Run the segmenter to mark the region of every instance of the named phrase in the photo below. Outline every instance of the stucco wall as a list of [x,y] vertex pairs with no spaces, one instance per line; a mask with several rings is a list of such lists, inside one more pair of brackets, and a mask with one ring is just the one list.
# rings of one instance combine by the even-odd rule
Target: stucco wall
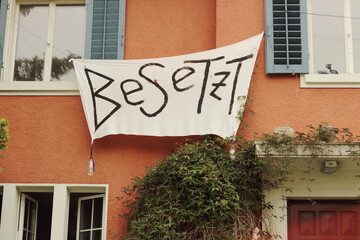
[[[4,158],[0,162],[0,166],[5,170],[0,175],[0,182],[35,183],[87,183],[110,184],[109,195],[108,230],[116,232],[122,226],[117,216],[121,208],[115,197],[121,195],[120,189],[129,184],[132,178],[144,173],[145,166],[151,166],[174,149],[175,144],[185,140],[178,137],[170,138],[131,136],[120,135],[107,137],[95,141],[94,154],[96,169],[95,175],[90,178],[87,174],[90,139],[79,96],[0,96],[0,117],[6,117],[10,122],[10,131],[11,141]],[[206,50],[236,42],[262,32],[264,28],[263,19],[263,0],[153,0],[127,0],[126,22],[125,59],[152,58],[184,54]],[[270,76],[265,74],[264,41],[261,46],[255,68],[249,95],[253,103],[248,106],[256,115],[246,115],[243,122],[250,126],[239,131],[251,137],[256,132],[270,132],[277,126],[291,126],[297,131],[303,130],[308,124],[315,124],[325,121],[337,127],[348,127],[355,133],[360,134],[360,113],[358,89],[300,89],[299,76],[279,75]]]

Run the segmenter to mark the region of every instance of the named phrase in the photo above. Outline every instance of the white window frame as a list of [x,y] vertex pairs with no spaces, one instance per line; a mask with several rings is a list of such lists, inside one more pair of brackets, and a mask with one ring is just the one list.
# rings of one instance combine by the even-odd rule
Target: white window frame
[[[314,73],[313,64],[313,54],[312,27],[312,17],[311,0],[307,0],[308,16],[308,27],[309,37],[308,41],[309,45],[309,66],[310,74],[302,74],[300,78],[300,86],[303,88],[360,88],[360,73],[354,73],[353,51],[353,47],[352,34],[351,35],[352,28],[351,24],[352,22],[350,18],[345,18],[344,24],[345,28],[345,32],[344,35],[348,35],[345,42],[346,58],[346,65],[347,73],[333,74],[322,74]],[[351,11],[350,0],[344,0],[344,11],[343,16],[351,16]]]
[[[58,4],[86,4],[86,0],[18,0],[20,1],[13,0],[9,0],[8,6],[4,46],[4,71],[1,72],[0,81],[0,95],[79,95],[78,86],[76,80],[72,81],[50,81],[51,70],[51,66],[44,66],[44,81],[32,81],[28,82],[20,81],[13,81],[14,67],[16,48],[16,43],[18,27],[17,22],[19,18],[20,4],[49,4],[49,9],[48,24],[54,26],[55,18],[55,5]],[[46,40],[48,43],[46,48],[45,63],[49,64],[52,57],[52,44],[54,40],[54,31],[48,31]],[[83,42],[85,43],[85,25]],[[55,30],[52,28],[48,27],[48,29]]]
[[[105,196],[104,194],[101,194],[97,195],[93,195],[79,198],[78,204],[77,221],[77,225],[76,240],[79,240],[80,231],[81,207],[81,202],[85,200],[100,198],[103,198],[103,204],[102,219],[104,220],[105,218],[104,219],[105,200]],[[92,239],[92,232],[95,230],[102,230],[102,236],[105,240],[104,235],[104,230],[103,225],[104,227],[104,221],[102,222],[102,227],[100,228],[91,228],[90,231],[91,232],[90,239]],[[93,214],[92,212],[91,226],[93,226]],[[94,208],[92,205],[92,210],[93,212]],[[87,229],[86,231],[88,231]]]
[[[24,222],[28,220],[25,220],[25,213],[26,205],[25,207],[26,201],[26,199],[35,203],[36,208],[36,212],[34,218],[35,223],[34,226],[34,239],[36,239],[37,224],[38,208],[38,201],[35,199],[29,196],[22,192],[20,200],[19,226],[19,231],[18,240],[22,240],[23,238]],[[28,216],[29,218],[29,213]],[[26,230],[28,230],[27,228]]]
[[19,210],[21,194],[25,192],[53,192],[53,206],[52,211],[51,234],[50,240],[66,240],[67,238],[68,223],[70,199],[70,193],[96,193],[104,195],[103,222],[102,240],[106,240],[107,226],[108,192],[109,187],[108,184],[33,184],[11,183],[0,184],[3,188],[3,204],[2,219],[6,219],[6,221],[2,221],[0,228],[0,239],[18,239],[19,235],[18,222],[19,224]]

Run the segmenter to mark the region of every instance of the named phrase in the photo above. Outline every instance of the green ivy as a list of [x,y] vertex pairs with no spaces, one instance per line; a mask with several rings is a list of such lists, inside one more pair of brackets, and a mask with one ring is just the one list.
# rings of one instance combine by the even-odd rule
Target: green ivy
[[[172,154],[165,158],[157,165],[147,171],[145,177],[134,179],[133,184],[123,190],[130,197],[134,197],[132,202],[128,198],[124,201],[131,212],[125,216],[128,220],[128,233],[126,239],[131,240],[160,240],[200,239],[213,240],[241,239],[235,236],[250,237],[255,227],[260,225],[260,213],[265,209],[271,207],[265,202],[264,189],[276,187],[282,183],[282,178],[263,178],[264,171],[268,170],[267,175],[271,176],[282,175],[276,172],[280,170],[268,167],[269,162],[260,160],[255,156],[254,143],[239,138],[226,140],[214,137],[206,137],[204,140],[188,143],[179,148]],[[235,155],[231,156],[229,152],[229,148],[235,149]]]
[[[9,140],[8,130],[9,132],[8,125],[8,121],[5,119],[0,119],[0,150],[2,151],[6,149],[7,149],[7,144]],[[3,156],[3,155],[0,151],[0,158],[4,157]],[[0,169],[0,173],[2,171],[1,167]]]
[[[7,149],[7,144],[9,140],[9,139],[8,130],[9,132],[8,125],[8,121],[5,119],[0,119],[0,150],[4,150]],[[0,152],[0,157],[4,157],[3,156]]]

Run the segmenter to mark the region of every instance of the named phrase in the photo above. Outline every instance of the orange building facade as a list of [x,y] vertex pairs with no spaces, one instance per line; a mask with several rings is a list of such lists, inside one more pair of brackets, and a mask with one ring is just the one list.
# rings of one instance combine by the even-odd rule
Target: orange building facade
[[[42,209],[49,216],[42,222],[44,239],[76,239],[78,223],[71,222],[70,217],[77,214],[80,205],[76,206],[71,202],[76,200],[83,201],[90,199],[94,207],[100,195],[104,223],[101,228],[91,227],[93,234],[99,234],[100,239],[112,239],[109,231],[117,234],[124,225],[118,214],[123,212],[123,207],[116,198],[122,196],[121,189],[131,183],[131,179],[144,173],[147,167],[152,166],[175,149],[175,145],[184,141],[185,137],[161,137],[122,135],[114,135],[95,140],[93,147],[93,156],[96,163],[95,173],[92,177],[87,174],[91,139],[89,134],[79,93],[76,89],[70,91],[45,88],[30,89],[28,81],[25,87],[18,91],[16,86],[12,87],[4,69],[0,85],[0,117],[8,119],[11,138],[0,164],[3,171],[0,175],[2,203],[0,234],[0,239],[16,239],[27,234],[31,240],[31,230],[19,231],[17,224],[27,222],[19,216],[24,211],[31,211],[31,204],[46,202],[50,210]],[[360,73],[353,69],[349,72],[338,73],[345,78],[351,76],[351,80],[335,79],[330,73],[328,80],[317,80],[313,83],[302,73],[270,74],[266,73],[265,45],[268,40],[265,20],[266,0],[170,0],[126,0],[125,7],[124,59],[140,59],[166,57],[192,53],[213,49],[235,43],[261,33],[265,31],[254,69],[248,96],[252,101],[246,107],[245,112],[254,111],[254,115],[245,114],[238,134],[244,134],[250,139],[257,133],[270,133],[277,127],[287,126],[299,131],[305,130],[307,125],[315,125],[324,121],[332,126],[348,128],[356,135],[360,135],[360,93]],[[359,185],[349,180],[351,189],[348,193],[320,193],[328,199],[355,199],[356,194],[351,191]],[[22,1],[9,0],[10,7],[21,5]],[[5,47],[13,36],[6,36],[11,32],[7,29],[5,33]],[[11,53],[4,52],[4,68]],[[354,42],[353,55],[360,55],[357,46]],[[283,237],[287,239],[287,230],[281,230]],[[307,196],[298,195],[296,199],[306,199]],[[34,1],[35,6],[46,1]],[[316,48],[316,43],[309,50]],[[316,70],[309,68],[316,75]],[[102,233],[95,233],[98,228]],[[344,11],[350,6],[346,5]]]

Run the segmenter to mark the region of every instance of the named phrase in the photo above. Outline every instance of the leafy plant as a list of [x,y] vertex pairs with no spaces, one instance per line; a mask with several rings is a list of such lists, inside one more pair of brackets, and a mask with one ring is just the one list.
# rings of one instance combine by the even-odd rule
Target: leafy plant
[[[132,202],[125,198],[124,202],[131,212],[123,217],[128,217],[128,226],[129,230],[126,239],[133,240],[148,240],[167,239],[171,240],[190,239],[218,240],[251,238],[252,232],[261,222],[260,217],[263,210],[271,206],[265,202],[264,190],[279,186],[282,182],[281,178],[263,178],[264,171],[272,171],[266,175],[282,175],[274,173],[280,169],[268,167],[269,162],[258,159],[255,154],[253,142],[246,141],[240,138],[228,140],[224,140],[214,137],[206,137],[204,140],[185,144],[177,149],[174,153],[165,158],[156,166],[148,170],[144,178],[136,178],[131,186],[124,189],[124,193],[129,197],[133,197]],[[228,145],[235,150],[235,157],[229,156]]]
[[[7,149],[7,144],[9,140],[9,139],[8,130],[9,132],[8,125],[8,121],[5,119],[0,119],[0,150],[3,150]],[[0,158],[4,157],[3,156],[3,155],[0,151]],[[0,173],[2,169],[0,167]]]

